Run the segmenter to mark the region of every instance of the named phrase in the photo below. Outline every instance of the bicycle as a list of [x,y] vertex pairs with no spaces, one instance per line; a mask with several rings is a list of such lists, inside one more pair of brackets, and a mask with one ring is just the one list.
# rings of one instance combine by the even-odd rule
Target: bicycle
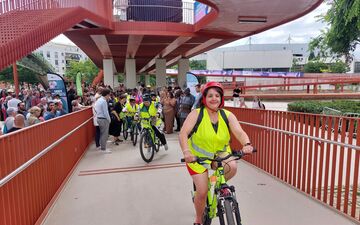
[[143,160],[148,163],[151,162],[154,156],[155,152],[158,152],[162,144],[161,143],[157,136],[156,136],[151,124],[151,118],[143,118],[141,119],[142,131],[140,137],[140,153]]
[[[210,161],[217,164],[217,168],[212,175],[208,180],[208,195],[205,209],[203,217],[203,225],[210,225],[213,219],[217,216],[219,217],[220,225],[241,225],[241,218],[240,214],[239,205],[236,198],[235,189],[234,185],[229,186],[226,182],[225,177],[225,173],[222,161],[229,159],[231,157],[235,157],[234,161],[242,158],[245,154],[241,151],[237,151],[224,157],[217,156],[213,159],[205,157],[198,157],[196,160],[197,163],[202,164],[206,161]],[[193,201],[196,193],[195,183],[194,186]],[[185,159],[181,159],[181,162],[185,162]],[[252,152],[256,152],[255,148]],[[216,180],[214,183],[214,178]]]
[[131,139],[134,147],[135,145],[136,147],[137,140],[139,133],[140,129],[139,128],[140,124],[138,116],[135,115],[133,118],[131,126],[131,133],[130,131]]

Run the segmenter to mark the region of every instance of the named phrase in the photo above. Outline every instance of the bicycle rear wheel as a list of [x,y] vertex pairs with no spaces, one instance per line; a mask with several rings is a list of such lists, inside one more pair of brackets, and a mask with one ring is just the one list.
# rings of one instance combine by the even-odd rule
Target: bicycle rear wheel
[[137,142],[137,140],[139,132],[138,128],[136,124],[134,124],[133,127],[133,136],[132,140],[133,142],[133,146],[136,146]]
[[[235,220],[234,220],[232,204],[231,200],[227,199],[226,199],[222,201],[219,201],[218,208],[218,213],[220,224],[221,225],[235,225]],[[226,219],[226,221],[224,217],[224,213],[225,213]]]
[[151,134],[147,130],[141,134],[140,139],[140,153],[143,160],[148,163],[151,162],[154,156],[155,149],[154,148],[152,141]]

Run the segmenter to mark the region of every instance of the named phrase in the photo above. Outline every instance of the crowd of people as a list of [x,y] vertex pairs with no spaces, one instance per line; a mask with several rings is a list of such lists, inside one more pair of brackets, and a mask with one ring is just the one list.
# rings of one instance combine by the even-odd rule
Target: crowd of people
[[3,129],[1,131],[2,134],[10,133],[16,130],[29,126],[67,114],[69,112],[80,110],[82,106],[90,105],[88,99],[91,95],[81,96],[76,96],[74,89],[69,86],[69,95],[67,99],[57,94],[52,94],[49,90],[45,90],[42,85],[32,85],[23,83],[17,96],[14,90],[14,87],[9,84],[3,85],[0,91],[0,121],[4,121]]

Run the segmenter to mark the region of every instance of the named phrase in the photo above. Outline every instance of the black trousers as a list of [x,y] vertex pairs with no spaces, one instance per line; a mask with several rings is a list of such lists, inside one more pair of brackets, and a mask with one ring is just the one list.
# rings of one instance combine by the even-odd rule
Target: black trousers
[[95,126],[96,130],[95,135],[95,139],[96,147],[99,147],[100,145],[100,130],[99,126]]
[[154,129],[155,134],[160,140],[162,144],[163,145],[167,144],[166,140],[165,135],[158,130],[158,128],[153,125],[152,124],[153,131]]
[[177,126],[176,129],[176,131],[180,131],[180,127],[181,129],[180,124],[180,118],[177,116],[175,117]]

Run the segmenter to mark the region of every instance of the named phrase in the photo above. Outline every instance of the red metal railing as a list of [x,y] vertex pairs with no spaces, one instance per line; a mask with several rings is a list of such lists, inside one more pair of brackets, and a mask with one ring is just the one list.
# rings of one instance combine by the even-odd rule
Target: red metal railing
[[48,9],[63,8],[78,7],[82,7],[102,17],[107,19],[112,20],[112,0],[4,0],[0,2],[0,15],[10,11],[19,10],[37,10]]
[[[357,203],[360,202],[357,196],[358,192],[360,153],[360,130],[358,126],[360,119],[299,113],[235,108],[228,108],[238,119],[249,136],[253,144],[259,151],[250,158],[246,158],[249,162],[297,189],[318,200],[357,220],[360,220],[360,209]],[[239,149],[241,145],[232,138],[232,147]]]
[[[0,185],[0,197],[1,201],[0,220],[0,225],[33,225],[51,202],[55,194],[62,187],[86,149],[91,142],[94,135],[94,129],[92,119],[92,109],[88,109],[74,113],[43,123],[23,129],[12,134],[6,135],[0,137],[0,180],[2,185]],[[69,133],[69,131],[75,131],[36,160],[32,160],[41,152]],[[18,170],[19,168],[24,169],[12,178],[3,183],[6,177],[14,171]],[[24,166],[29,160],[34,162],[30,165]]]

